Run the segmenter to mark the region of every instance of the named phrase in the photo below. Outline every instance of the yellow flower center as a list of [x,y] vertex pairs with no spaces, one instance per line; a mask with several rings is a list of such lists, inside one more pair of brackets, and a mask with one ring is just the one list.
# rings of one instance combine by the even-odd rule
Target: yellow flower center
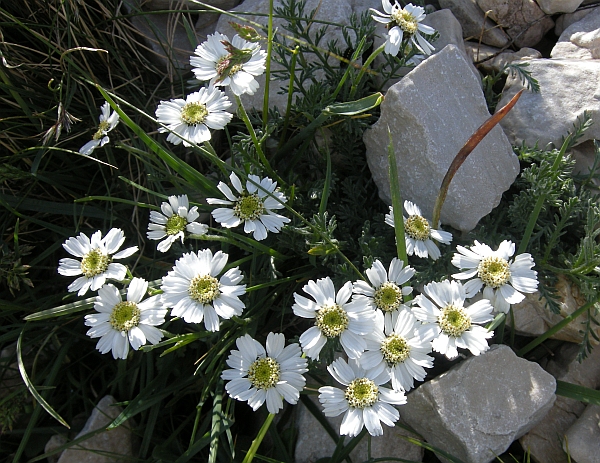
[[393,334],[385,339],[382,343],[380,349],[385,360],[389,366],[394,366],[405,361],[410,355],[411,349],[405,338],[396,334]]
[[406,233],[413,239],[423,241],[427,240],[430,236],[430,226],[428,221],[423,216],[417,215],[410,215],[405,221],[404,225]]
[[98,140],[104,137],[104,136],[108,131],[110,127],[110,125],[108,121],[100,121],[97,132],[92,136],[93,140]]
[[126,332],[139,325],[141,312],[136,303],[128,301],[123,301],[114,306],[109,319],[109,322],[113,329],[122,332]]
[[260,358],[253,362],[248,369],[248,378],[252,385],[258,389],[268,389],[273,387],[279,381],[281,369],[279,363],[275,360],[269,357]]
[[319,328],[323,335],[329,338],[333,338],[337,337],[347,329],[349,325],[349,318],[346,312],[337,304],[334,304],[329,306],[325,306],[318,310],[316,316],[316,326]]
[[265,210],[264,204],[257,194],[246,194],[237,199],[233,207],[233,214],[244,221],[258,220],[260,216],[264,214]]
[[185,230],[187,223],[187,219],[178,215],[179,214],[174,214],[168,218],[165,226],[165,230],[168,235],[175,235],[184,230]]
[[188,125],[193,126],[200,124],[204,122],[209,113],[207,109],[205,104],[197,102],[190,102],[185,104],[181,111],[181,117],[182,121]]
[[509,264],[505,259],[493,256],[483,258],[479,263],[477,268],[478,276],[486,285],[496,289],[504,285],[509,282],[511,275]]
[[391,312],[399,308],[403,301],[402,289],[392,282],[385,282],[374,292],[374,300],[376,307],[385,312]]
[[438,322],[442,331],[449,336],[455,337],[459,337],[467,330],[471,327],[471,319],[464,308],[451,305],[447,305],[442,311],[438,318]]
[[112,260],[110,256],[103,254],[97,247],[86,254],[82,259],[80,266],[82,272],[85,277],[90,278],[95,276],[101,274],[106,271],[108,267]]
[[394,23],[401,28],[404,32],[410,36],[414,35],[418,29],[418,23],[414,16],[408,12],[403,9],[399,9],[392,13],[391,17]]
[[209,304],[219,297],[220,293],[218,280],[210,275],[196,275],[191,281],[188,289],[188,293],[191,299],[203,304]]
[[349,384],[345,391],[345,397],[350,407],[363,409],[369,407],[370,407],[376,403],[378,398],[378,388],[373,381],[367,378],[357,378]]

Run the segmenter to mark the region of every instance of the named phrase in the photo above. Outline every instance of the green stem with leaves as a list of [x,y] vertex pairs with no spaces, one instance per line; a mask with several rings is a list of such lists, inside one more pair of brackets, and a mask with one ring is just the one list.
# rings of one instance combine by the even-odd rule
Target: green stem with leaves
[[250,463],[253,459],[269,428],[275,416],[275,414],[270,413],[265,420],[257,436],[253,441],[242,463]]

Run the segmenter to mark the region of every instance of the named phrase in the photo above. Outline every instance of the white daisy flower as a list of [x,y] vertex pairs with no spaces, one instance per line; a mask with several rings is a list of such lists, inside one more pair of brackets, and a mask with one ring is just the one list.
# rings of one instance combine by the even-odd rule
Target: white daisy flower
[[99,146],[103,146],[109,142],[108,132],[109,132],[115,128],[119,121],[119,114],[115,111],[111,112],[111,105],[106,101],[101,107],[101,114],[99,117],[99,123],[98,128],[91,141],[90,141],[80,148],[79,153],[86,155],[90,154]]
[[366,348],[366,343],[363,337],[374,329],[374,311],[372,307],[363,301],[349,302],[352,295],[352,283],[348,282],[336,293],[334,285],[330,278],[326,277],[315,281],[311,280],[303,287],[304,291],[314,298],[314,301],[294,292],[295,303],[292,308],[294,314],[300,317],[315,319],[315,326],[311,327],[301,335],[299,340],[303,350],[309,358],[318,360],[320,352],[326,343],[328,339],[338,339],[349,358],[358,358]]
[[361,280],[355,282],[353,291],[355,295],[353,300],[359,301],[366,297],[368,303],[378,309],[385,315],[385,319],[387,323],[391,323],[391,315],[403,309],[410,309],[404,302],[406,296],[412,293],[412,287],[408,286],[401,286],[405,283],[415,274],[415,270],[411,266],[403,267],[404,262],[394,257],[390,264],[388,273],[380,261],[376,260],[371,268],[365,272],[371,284]]
[[424,325],[421,332],[424,339],[432,339],[432,349],[451,359],[458,356],[458,348],[469,349],[472,354],[476,356],[489,349],[487,340],[493,336],[493,331],[488,331],[485,327],[477,325],[487,323],[493,319],[492,313],[493,308],[487,299],[482,299],[467,307],[464,306],[466,295],[463,285],[459,282],[445,280],[441,282],[432,282],[424,286],[424,292],[430,299],[422,295],[416,297],[412,312]]
[[409,310],[396,311],[392,319],[393,324],[385,324],[383,315],[379,312],[376,317],[376,330],[366,336],[367,348],[360,358],[360,364],[366,371],[372,371],[373,376],[385,372],[391,381],[394,390],[408,391],[414,387],[414,380],[423,381],[426,376],[425,368],[432,368],[434,359],[428,355],[432,349],[430,341],[419,335],[419,330],[422,325]]
[[254,78],[264,73],[267,54],[261,49],[259,44],[247,41],[236,34],[231,43],[226,35],[217,32],[207,36],[207,41],[199,45],[195,51],[195,55],[190,58],[192,70],[199,81],[209,81],[210,86],[229,86],[235,95],[249,94],[253,95],[260,86]]
[[430,55],[435,49],[421,34],[432,35],[436,30],[422,23],[426,16],[424,8],[410,3],[403,8],[395,0],[393,6],[389,0],[382,0],[382,5],[385,13],[380,12],[370,7],[371,12],[376,13],[371,17],[376,21],[385,24],[389,31],[386,40],[384,52],[396,56],[404,39],[408,39],[412,45],[425,55]]
[[225,387],[230,396],[241,401],[247,401],[255,412],[265,401],[269,413],[275,414],[283,408],[283,398],[290,404],[298,403],[300,393],[304,388],[306,382],[303,374],[308,371],[306,359],[301,357],[302,352],[298,344],[294,343],[285,347],[285,338],[283,334],[275,334],[271,332],[267,337],[266,344],[266,352],[262,345],[247,334],[238,338],[235,342],[239,350],[232,350],[227,360],[227,364],[232,369],[224,370],[221,377],[225,380],[229,380]]
[[153,344],[157,344],[164,335],[156,326],[164,323],[167,310],[162,308],[161,297],[156,295],[141,302],[148,288],[148,283],[140,278],[133,278],[127,289],[126,301],[123,301],[119,290],[111,284],[104,285],[100,289],[93,308],[99,313],[90,314],[85,316],[85,325],[91,327],[86,334],[92,338],[100,338],[96,347],[102,354],[112,350],[112,354],[114,358],[126,359],[129,351],[129,344],[136,351],[148,341]]
[[230,175],[231,183],[238,194],[237,197],[227,184],[220,182],[217,187],[226,196],[226,200],[211,198],[207,199],[208,204],[225,205],[232,208],[218,208],[212,211],[213,218],[225,228],[233,228],[244,222],[244,233],[252,233],[255,240],[259,241],[267,238],[267,231],[278,233],[285,223],[289,223],[290,219],[272,211],[276,209],[283,209],[287,199],[284,194],[277,190],[277,183],[266,177],[262,179],[255,175],[249,175],[245,189],[237,175],[233,171]]
[[[403,216],[405,231],[405,238],[406,250],[408,255],[416,255],[423,258],[431,257],[433,260],[437,260],[441,255],[437,246],[432,239],[445,244],[449,244],[452,239],[451,233],[441,230],[437,230],[433,228],[428,220],[423,216],[419,207],[409,201],[404,201],[404,208],[408,214],[408,218]],[[389,206],[390,213],[385,215],[385,223],[394,227],[394,214],[393,207]]]
[[190,209],[187,195],[180,196],[169,196],[168,201],[161,204],[162,214],[156,211],[150,211],[150,221],[147,234],[148,239],[155,240],[162,240],[157,246],[158,251],[163,252],[167,252],[175,241],[179,238],[183,244],[185,232],[197,235],[202,235],[207,233],[208,225],[195,222],[199,215],[196,205]]
[[348,364],[341,358],[334,361],[327,369],[336,381],[343,385],[344,389],[328,386],[319,388],[319,400],[323,407],[324,415],[328,417],[335,417],[345,412],[340,428],[340,435],[357,436],[365,425],[370,435],[379,436],[383,434],[382,422],[388,426],[393,427],[395,422],[399,419],[399,412],[393,405],[406,404],[406,397],[402,391],[396,391],[380,386],[390,379],[385,373],[375,376],[370,372],[366,372],[359,366],[357,361],[350,359]]
[[119,281],[125,278],[127,269],[123,264],[111,262],[115,260],[122,259],[130,256],[139,250],[137,245],[116,253],[126,239],[121,229],[112,228],[103,239],[100,231],[96,231],[89,239],[83,232],[79,236],[67,239],[62,245],[64,249],[72,255],[82,259],[63,258],[59,260],[58,273],[65,276],[73,276],[82,275],[69,285],[68,292],[78,291],[78,297],[83,295],[90,289],[95,292],[104,285],[107,279],[113,279]]
[[451,276],[460,280],[471,279],[464,284],[467,297],[473,297],[483,287],[483,297],[491,302],[497,312],[508,313],[511,304],[516,304],[522,301],[525,297],[524,293],[534,293],[537,289],[538,284],[537,277],[537,272],[531,269],[535,264],[533,259],[529,253],[518,254],[512,261],[508,261],[515,254],[515,244],[505,239],[495,252],[488,245],[476,242],[470,249],[460,246],[456,247],[457,251],[452,258],[452,264],[464,271]]
[[220,326],[219,318],[226,319],[241,315],[246,305],[237,298],[246,292],[246,285],[238,285],[244,277],[238,267],[230,269],[223,274],[220,279],[216,279],[227,263],[228,255],[218,250],[214,255],[210,249],[205,249],[194,253],[187,253],[177,260],[172,270],[162,279],[163,303],[166,307],[172,307],[171,315],[182,317],[186,323],[201,323],[204,319],[204,325],[208,331],[218,331]]
[[185,148],[211,139],[210,129],[219,130],[224,128],[232,119],[233,115],[225,110],[233,104],[223,92],[213,87],[209,87],[190,94],[184,99],[179,98],[168,101],[161,101],[156,110],[157,121],[167,126],[158,128],[160,133],[169,132],[166,140],[176,145],[183,143]]

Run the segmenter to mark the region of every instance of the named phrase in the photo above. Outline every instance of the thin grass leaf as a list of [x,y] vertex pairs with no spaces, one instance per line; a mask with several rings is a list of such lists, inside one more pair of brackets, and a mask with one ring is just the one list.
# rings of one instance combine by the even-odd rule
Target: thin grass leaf
[[600,391],[574,384],[558,380],[556,382],[556,394],[565,397],[577,400],[582,402],[596,405],[600,405]]

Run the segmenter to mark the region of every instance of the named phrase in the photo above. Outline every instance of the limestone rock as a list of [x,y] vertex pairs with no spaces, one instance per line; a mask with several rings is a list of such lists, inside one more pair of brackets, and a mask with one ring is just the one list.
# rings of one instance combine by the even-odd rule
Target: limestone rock
[[537,0],[537,4],[543,12],[550,15],[558,13],[572,13],[579,7],[583,0]]
[[574,13],[570,13],[561,15],[556,19],[554,32],[556,36],[560,36],[569,26],[579,21],[589,14],[598,8],[589,8],[576,11]]
[[508,346],[494,345],[486,353],[476,357],[472,357],[434,379],[421,385],[407,395],[407,404],[402,407],[401,415],[405,421],[431,444],[468,463],[484,463],[494,461],[496,456],[504,452],[514,440],[525,433],[543,419],[555,400],[555,379],[537,364],[518,357]]
[[[206,9],[201,5],[189,0],[145,0],[138,3],[143,3],[144,8],[151,11],[162,10],[176,10],[180,9],[201,10]],[[226,11],[240,3],[240,0],[210,0],[202,2]]]
[[[596,147],[594,141],[589,140],[573,148],[570,153],[576,163],[573,171],[575,175],[590,176],[594,173],[598,175],[598,171],[593,171],[596,154]],[[591,182],[594,186],[594,194],[600,194],[600,178],[592,178]]]
[[589,404],[576,422],[569,429],[566,434],[566,439],[563,444],[563,449],[578,463],[596,463],[600,454],[600,406]]
[[[588,111],[594,121],[600,121],[600,60],[533,59],[529,63],[528,69],[539,82],[541,89],[541,93],[524,92],[515,106],[500,123],[512,145],[519,145],[523,142],[533,147],[537,141],[542,148],[549,143],[560,144],[561,138],[571,131],[578,118],[583,116],[584,111]],[[517,77],[508,77],[498,107],[505,105],[523,86]],[[596,123],[585,131],[579,142],[600,138],[600,124]]]
[[[526,298],[521,303],[513,305],[516,331],[518,334],[535,337],[542,334],[586,303],[586,299],[582,296],[576,286],[572,286],[564,276],[559,275],[556,289],[560,297],[560,314],[553,313],[546,306],[546,300],[540,297],[539,293],[526,294]],[[583,314],[550,338],[578,343],[583,340],[582,332],[588,319],[587,314]],[[600,326],[594,326],[595,333],[600,336]],[[594,338],[589,339],[594,344],[599,344]]]
[[582,19],[572,24],[564,30],[555,46],[551,52],[551,58],[578,59],[596,59],[600,58],[600,8],[597,8]]
[[[108,452],[125,457],[133,457],[132,444],[132,432],[126,423],[116,428],[100,433],[78,444],[63,451],[58,463],[111,463],[115,461],[114,457],[106,456]],[[108,426],[122,411],[121,407],[113,406],[116,401],[112,396],[105,396],[98,403],[91,414],[84,427],[76,437],[76,439],[92,431]]]
[[[48,453],[64,445],[68,442],[68,438],[66,436],[59,434],[51,436],[51,437],[46,444],[44,448],[44,453]],[[59,459],[62,451],[47,457],[48,463],[56,463]]]
[[526,60],[541,58],[542,54],[537,50],[525,47],[515,52],[510,50],[502,52],[497,48],[479,44],[474,42],[465,42],[465,48],[468,55],[474,63],[478,63],[479,68],[487,72],[499,72],[505,65],[515,61]]
[[[335,443],[308,409],[301,404],[296,405],[299,409],[297,425],[299,431],[295,452],[295,463],[312,463],[318,460],[332,455],[336,447]],[[386,457],[401,458],[412,461],[421,461],[423,457],[423,451],[422,447],[409,443],[400,436],[414,436],[398,426],[391,428],[383,424],[384,432],[383,436],[371,437],[371,458],[382,458]],[[368,456],[367,449],[367,440],[365,437],[350,454],[353,461],[366,461]],[[334,430],[338,433],[343,418],[343,414],[337,417],[327,418]],[[322,408],[316,396],[311,398],[320,409]],[[347,436],[345,443],[350,442]],[[402,405],[399,412],[402,414]]]
[[356,13],[358,16],[372,8],[377,10],[383,12],[382,4],[382,0],[349,0],[352,11]]
[[552,19],[543,12],[534,0],[476,0],[479,7],[485,12],[490,11],[490,16],[496,23],[502,27],[518,48],[525,47],[531,47],[537,44],[545,34],[549,30],[555,25]]
[[482,43],[501,48],[508,44],[510,40],[507,34],[490,19],[485,17],[484,12],[477,5],[475,0],[440,0],[440,6],[451,10],[462,26],[463,34],[463,38],[478,41],[481,36]]
[[[333,40],[337,40],[338,46],[344,48],[345,41],[340,26],[349,25],[352,9],[348,0],[306,0],[304,10],[306,14],[316,9],[313,19],[317,21],[323,21],[336,24],[328,27],[320,43],[321,47],[326,48],[328,43]],[[258,15],[244,15],[247,20],[267,25],[268,18],[257,14],[268,14],[270,0],[245,0],[242,4],[230,11],[234,12],[252,12]],[[269,107],[277,106],[281,113],[285,113],[287,106],[287,94],[279,94],[281,86],[287,88],[289,80],[276,80],[272,75],[269,90]],[[257,92],[253,95],[241,95],[242,102],[247,109],[253,107],[259,109],[263,109],[264,90],[266,78],[264,74],[256,78],[260,86]],[[218,20],[216,30],[231,37],[236,33],[229,24],[232,18],[223,16]],[[287,21],[282,18],[273,18],[273,28],[282,33],[289,34],[283,27]],[[318,59],[311,53],[304,53],[306,61],[315,61]],[[318,23],[313,23],[312,31],[313,37],[319,27],[325,27]],[[282,0],[274,0],[273,7],[278,8],[282,7]],[[274,71],[282,69],[278,64],[272,63],[271,70]],[[325,78],[324,73],[316,75],[317,80]],[[292,49],[295,45],[289,39],[287,42]],[[225,90],[230,96],[230,100],[234,100],[229,90]],[[329,58],[333,63],[335,58]]]
[[[558,396],[554,405],[543,421],[522,437],[520,441],[523,448],[530,451],[533,461],[540,463],[569,463],[562,446],[565,434],[585,409],[585,405],[581,402],[566,397]],[[594,389],[600,388],[600,348],[596,348],[581,364],[573,359],[578,349],[577,345],[566,343],[555,354],[554,359],[549,362],[546,368],[556,379]]]
[[[364,135],[368,164],[382,199],[391,204],[387,157],[388,131],[390,127],[399,173],[399,180],[402,197],[417,204],[426,216],[431,216],[441,182],[454,157],[472,134],[489,116],[479,81],[470,70],[469,64],[457,47],[450,45],[427,59],[389,89],[381,106],[381,117]],[[482,141],[457,172],[451,184],[442,212],[441,221],[463,231],[472,230],[479,220],[497,206],[504,191],[509,188],[519,172],[519,163],[500,127],[495,127]],[[452,85],[452,92],[448,91],[448,85]]]

